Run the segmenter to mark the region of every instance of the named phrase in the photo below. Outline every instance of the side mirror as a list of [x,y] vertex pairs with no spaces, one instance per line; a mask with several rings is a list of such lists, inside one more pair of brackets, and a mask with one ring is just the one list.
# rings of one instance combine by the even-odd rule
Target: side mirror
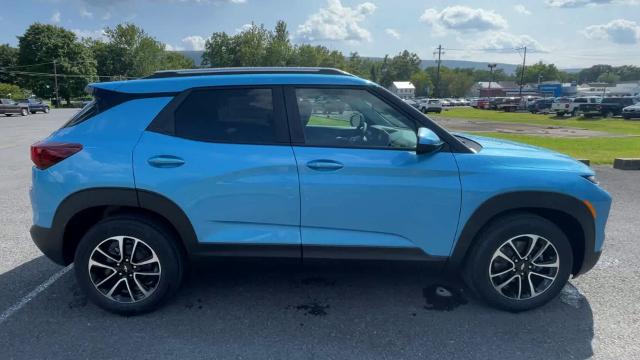
[[445,143],[431,130],[427,128],[422,127],[418,129],[418,138],[416,152],[418,154],[425,154],[434,152],[440,149]]

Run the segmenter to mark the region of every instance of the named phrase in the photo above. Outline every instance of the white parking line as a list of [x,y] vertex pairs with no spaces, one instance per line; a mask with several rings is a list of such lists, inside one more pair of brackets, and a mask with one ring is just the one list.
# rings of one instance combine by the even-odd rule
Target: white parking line
[[26,295],[18,302],[7,309],[0,315],[0,325],[12,315],[18,311],[37,296],[41,292],[45,290],[66,273],[73,268],[73,264],[68,266],[55,273],[48,279]]

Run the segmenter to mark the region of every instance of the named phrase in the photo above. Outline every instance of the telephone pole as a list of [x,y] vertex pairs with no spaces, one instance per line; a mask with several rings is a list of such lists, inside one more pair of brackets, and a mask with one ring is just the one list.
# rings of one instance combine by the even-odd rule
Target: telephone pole
[[490,63],[486,65],[489,67],[490,71],[490,81],[488,87],[489,96],[490,94],[491,86],[494,78],[493,77],[493,72],[494,68],[498,65],[495,63]]
[[60,107],[59,102],[59,92],[58,88],[57,69],[57,60],[54,59],[53,61],[54,75],[54,85],[56,104],[56,108],[58,108]]
[[524,46],[524,52],[522,69],[520,83],[519,96],[522,102],[522,91],[524,83],[523,84],[525,71],[526,61],[527,48],[528,47]]
[[[441,59],[441,55],[443,54],[441,45],[439,45],[437,49],[438,58],[437,61],[437,67],[435,92],[436,98],[440,98],[440,75]],[[435,56],[435,51],[434,54]]]

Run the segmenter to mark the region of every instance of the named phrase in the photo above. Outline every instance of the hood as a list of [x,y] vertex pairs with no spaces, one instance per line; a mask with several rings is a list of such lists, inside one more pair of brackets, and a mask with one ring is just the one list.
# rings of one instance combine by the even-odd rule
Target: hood
[[586,165],[567,155],[544,148],[502,139],[465,134],[455,134],[481,144],[482,148],[478,153],[480,155],[491,157],[497,162],[501,162],[504,166],[524,168],[534,168],[552,170],[576,172],[585,175],[591,175],[595,173]]

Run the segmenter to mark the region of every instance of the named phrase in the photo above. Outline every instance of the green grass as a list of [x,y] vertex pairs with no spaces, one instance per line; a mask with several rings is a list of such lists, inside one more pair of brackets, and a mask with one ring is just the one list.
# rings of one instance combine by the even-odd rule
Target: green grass
[[322,126],[345,127],[349,127],[350,123],[346,120],[339,119],[335,119],[328,117],[313,115],[310,118],[309,125]]
[[640,137],[613,137],[572,138],[550,137],[497,133],[489,133],[483,132],[478,135],[500,138],[521,142],[554,150],[571,156],[575,158],[585,159],[589,159],[592,164],[611,164],[614,158],[621,157],[631,157],[640,158]]
[[640,135],[640,121],[634,121],[619,119],[603,119],[565,118],[558,118],[553,115],[549,115],[525,113],[511,113],[488,110],[481,110],[470,108],[458,108],[445,111],[438,115],[429,115],[436,117],[456,118],[473,120],[518,123],[546,126],[556,126],[580,128],[596,131],[608,132],[613,134]]

